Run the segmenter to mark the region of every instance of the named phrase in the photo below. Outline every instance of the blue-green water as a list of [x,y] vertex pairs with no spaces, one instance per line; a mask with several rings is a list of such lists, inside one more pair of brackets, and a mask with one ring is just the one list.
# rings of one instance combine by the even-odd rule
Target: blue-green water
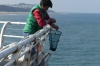
[[[62,34],[60,38],[60,43],[59,41],[58,47],[56,51],[57,52],[51,52],[49,49],[49,45],[48,40],[47,38],[46,46],[46,50],[47,48],[49,53],[50,51],[52,54],[51,58],[49,60],[49,65],[52,66],[100,66],[100,14],[78,13],[70,13],[62,14],[58,13],[60,14],[54,13],[56,14],[50,14],[51,17],[56,18],[57,22],[56,24],[61,28],[58,30],[62,31]],[[16,15],[0,15],[0,21],[26,21],[27,15],[28,14],[22,14],[18,15],[14,14]]]

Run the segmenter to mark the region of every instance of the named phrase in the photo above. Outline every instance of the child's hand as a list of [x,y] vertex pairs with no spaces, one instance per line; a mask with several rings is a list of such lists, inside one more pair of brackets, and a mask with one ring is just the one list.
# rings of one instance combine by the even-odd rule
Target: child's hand
[[50,18],[50,20],[52,23],[56,23],[56,20],[54,18]]
[[59,28],[56,24],[54,28],[57,30],[59,29]]
[[53,23],[51,25],[54,29],[58,30],[60,28],[58,26]]
[[48,23],[56,23],[56,20],[54,18],[50,18],[49,20],[48,18]]

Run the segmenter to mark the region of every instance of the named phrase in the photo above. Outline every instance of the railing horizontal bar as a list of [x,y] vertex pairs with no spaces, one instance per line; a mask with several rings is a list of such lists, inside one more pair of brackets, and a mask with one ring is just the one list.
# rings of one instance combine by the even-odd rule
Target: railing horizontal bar
[[9,37],[20,38],[25,38],[23,36],[19,36],[9,35],[2,35],[5,37]]
[[[10,47],[5,49],[1,51],[0,52],[0,59],[1,59],[8,56],[10,54],[17,50],[19,48],[15,45],[14,45],[10,46]],[[8,53],[8,51],[9,51],[9,52]]]
[[[49,53],[44,53],[46,54],[41,58],[44,59],[48,54]],[[40,63],[44,60],[40,60],[42,61],[39,61],[37,65],[42,64]]]
[[24,22],[16,22],[4,21],[0,21],[0,23],[4,23],[9,22],[12,24],[27,24]]
[[[13,59],[4,66],[11,66],[15,61],[15,59]],[[21,54],[20,55],[18,58],[22,57],[23,55],[29,51],[29,49],[27,49]]]
[[11,66],[15,61],[15,59],[12,59],[11,61],[4,65],[5,66]]
[[49,52],[47,56],[43,61],[45,62],[49,59],[47,58],[50,58],[51,54]]
[[0,64],[4,59],[6,58],[2,58],[0,61]]
[[8,48],[9,46],[8,44],[7,46],[3,46],[2,50],[1,48],[0,51],[1,51]]
[[36,59],[35,57],[32,61],[31,59],[30,65],[32,65],[32,64]]
[[19,31],[23,29],[13,28],[15,29],[11,28],[5,28],[11,30],[16,30],[14,31],[19,30]]
[[29,52],[30,49],[26,49],[25,51],[20,54],[19,58],[26,54],[28,52]]

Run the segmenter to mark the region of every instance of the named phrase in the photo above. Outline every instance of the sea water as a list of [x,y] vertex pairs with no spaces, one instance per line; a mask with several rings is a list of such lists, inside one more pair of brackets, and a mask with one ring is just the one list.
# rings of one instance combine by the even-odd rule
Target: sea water
[[[49,48],[49,41],[50,40],[46,39],[46,45],[45,47],[48,52],[52,53],[51,58],[50,56],[49,63],[48,61],[49,66],[100,66],[100,14],[96,13],[51,13],[49,14],[51,18],[55,18],[56,19],[56,23],[59,27],[59,31],[63,32],[62,33],[61,38],[60,36],[60,40],[58,44],[57,49],[55,52],[50,51]],[[3,15],[4,14],[0,15],[0,21],[11,21],[26,22],[26,21],[28,14],[5,14]],[[20,31],[20,34],[22,34],[22,31]],[[17,28],[19,28],[18,26]]]

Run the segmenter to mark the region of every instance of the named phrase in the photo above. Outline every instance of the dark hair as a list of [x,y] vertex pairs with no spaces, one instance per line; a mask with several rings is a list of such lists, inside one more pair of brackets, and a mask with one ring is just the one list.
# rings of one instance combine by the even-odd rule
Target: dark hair
[[40,3],[41,7],[43,5],[44,6],[48,6],[52,8],[52,4],[53,5],[51,1],[52,0],[41,0]]

